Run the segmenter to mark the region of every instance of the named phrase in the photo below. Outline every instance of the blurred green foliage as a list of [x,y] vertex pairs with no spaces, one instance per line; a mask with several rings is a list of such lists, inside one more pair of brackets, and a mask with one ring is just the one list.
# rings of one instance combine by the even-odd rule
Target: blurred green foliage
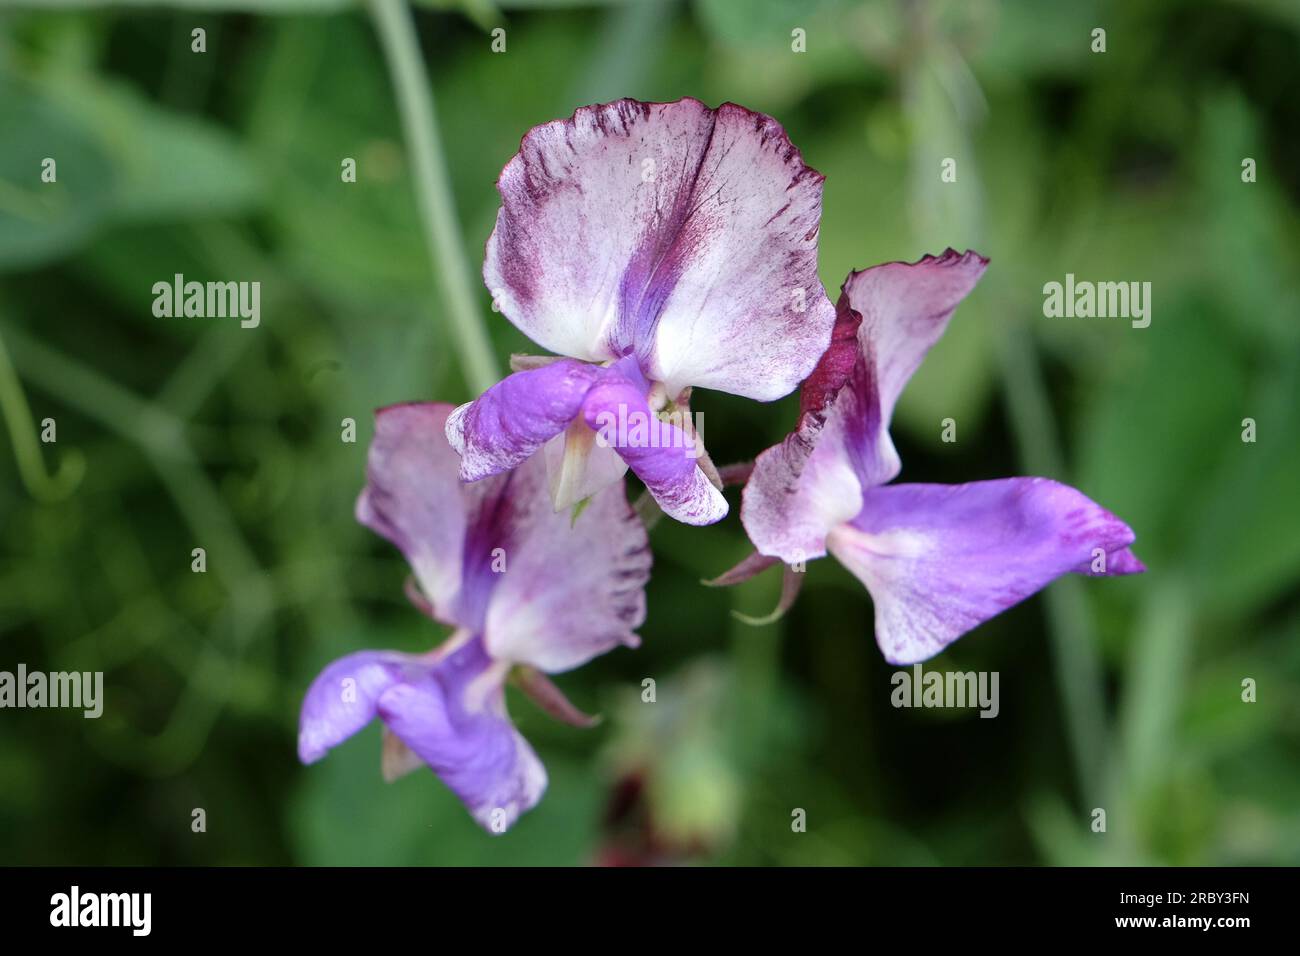
[[[331,658],[365,646],[423,650],[442,637],[404,604],[400,556],[353,523],[373,408],[401,400],[470,398],[429,261],[390,78],[365,9],[342,0],[178,0],[170,5],[36,0],[0,11],[0,333],[7,442],[0,460],[0,669],[104,670],[108,706],[98,722],[67,711],[0,711],[0,863],[436,864],[691,861],[755,864],[1300,863],[1300,217],[1300,14],[1288,2],[788,2],[416,4],[466,254],[476,267],[497,206],[494,179],[528,127],[612,98],[732,100],[776,116],[826,180],[820,268],[833,294],[849,269],[969,245],[992,257],[991,269],[906,392],[894,427],[907,480],[952,482],[1037,472],[1074,483],[1134,526],[1148,575],[1111,581],[1063,581],[961,640],[931,667],[1001,673],[1001,716],[890,708],[890,672],[873,644],[869,596],[832,561],[812,564],[801,600],[782,623],[750,629],[729,612],[762,613],[776,600],[775,572],[728,593],[699,586],[747,553],[737,518],[705,530],[660,523],[643,648],[617,652],[559,680],[579,705],[609,717],[593,732],[557,726],[515,697],[511,708],[551,772],[548,797],[505,838],[485,837],[430,773],[383,785],[375,727],[308,769],[295,762],[296,709],[309,680]],[[153,317],[151,285],[174,275],[263,282],[262,326]],[[1153,324],[1043,318],[1041,287],[1065,276],[1153,283]],[[750,458],[794,424],[793,398],[768,406],[700,393],[711,453],[719,463]],[[498,356],[531,347],[476,291]],[[85,465],[74,487],[41,481],[69,457]],[[57,419],[58,444],[33,447],[44,418]],[[38,183],[45,156],[57,157],[58,184]],[[190,550],[207,548],[208,574],[190,573]],[[358,183],[340,182],[341,158],[357,158]],[[507,28],[507,53],[491,53],[491,27]],[[940,183],[942,158],[957,158],[958,182]],[[1107,808],[1108,833],[1090,831],[1095,806]],[[345,417],[359,422],[357,444],[339,440]],[[194,27],[208,30],[206,54],[189,50]],[[959,422],[956,444],[939,441],[945,417]],[[1241,182],[1242,158],[1257,160],[1258,182]],[[190,832],[194,807],[207,810],[207,833]],[[1107,29],[1107,52],[1089,50],[1095,26]],[[1258,681],[1258,702],[1240,701],[1245,677]],[[1241,442],[1242,419],[1257,421],[1258,442]],[[643,678],[657,680],[657,702],[642,703]],[[791,52],[793,29],[806,31],[807,53]],[[806,810],[807,833],[791,832],[794,809]]]

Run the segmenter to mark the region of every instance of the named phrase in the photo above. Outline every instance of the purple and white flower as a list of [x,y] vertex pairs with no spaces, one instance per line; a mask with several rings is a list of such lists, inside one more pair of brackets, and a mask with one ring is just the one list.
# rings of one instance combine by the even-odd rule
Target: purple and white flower
[[1129,548],[1136,536],[1126,524],[1073,488],[1045,478],[1013,478],[956,485],[888,484],[902,468],[888,430],[894,406],[905,384],[943,332],[958,303],[974,288],[988,262],[976,253],[950,251],[912,264],[894,262],[850,274],[842,289],[831,344],[802,388],[797,430],[758,457],[742,497],[741,520],[758,553],[717,583],[732,583],[779,561],[792,565],[831,554],[864,583],[874,599],[876,640],[889,663],[910,664],[931,658],[963,634],[1067,573],[1122,575],[1146,570]]
[[357,519],[396,545],[407,558],[420,591],[414,598],[431,617],[456,629],[443,644],[424,655],[364,650],[336,660],[322,671],[306,693],[300,717],[299,756],[310,764],[377,717],[385,724],[384,771],[389,779],[423,763],[429,765],[485,828],[499,833],[539,801],[548,781],[542,763],[507,715],[504,684],[517,665],[550,710],[563,712],[568,704],[542,674],[567,671],[619,645],[636,646],[645,611],[644,587],[651,562],[645,530],[628,504],[621,481],[602,489],[576,518],[552,508],[542,459],[529,460],[507,473],[466,485],[458,478],[459,459],[444,438],[449,404],[406,404],[379,410],[368,463],[368,482],[357,502]]
[[[531,129],[499,178],[502,206],[487,245],[484,278],[496,304],[513,324],[557,358],[532,362],[450,415],[446,435],[461,457],[461,478],[470,482],[507,471],[544,448],[554,506],[562,510],[617,480],[630,467],[669,516],[690,524],[708,524],[724,517],[728,506],[706,470],[707,460],[666,416],[687,406],[691,387],[711,388],[766,402],[783,397],[810,373],[827,346],[836,314],[815,273],[823,177],[807,166],[777,121],[729,103],[714,110],[689,97],[666,105],[625,100],[578,110],[573,117]],[[599,421],[630,415],[651,420],[633,441],[598,442]]]

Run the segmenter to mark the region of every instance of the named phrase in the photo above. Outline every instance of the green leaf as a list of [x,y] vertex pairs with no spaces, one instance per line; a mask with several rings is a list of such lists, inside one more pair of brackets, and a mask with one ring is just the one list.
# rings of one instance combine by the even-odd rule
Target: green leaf
[[[0,127],[6,130],[6,147],[0,162],[0,269],[27,268],[70,254],[98,231],[117,224],[232,215],[252,209],[261,195],[259,177],[231,135],[201,120],[174,115],[146,101],[123,85],[86,78],[61,76],[37,88],[0,73]],[[42,161],[47,157],[54,159],[57,178],[52,184],[41,182]]]

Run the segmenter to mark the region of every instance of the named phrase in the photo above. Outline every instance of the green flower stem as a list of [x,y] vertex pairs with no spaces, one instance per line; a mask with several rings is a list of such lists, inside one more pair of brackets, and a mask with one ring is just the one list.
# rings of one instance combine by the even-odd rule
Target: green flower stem
[[448,310],[452,337],[460,358],[465,381],[476,391],[484,391],[501,378],[474,296],[470,266],[464,252],[436,119],[431,85],[419,49],[412,16],[404,0],[369,0],[368,5],[395,88],[406,141],[414,170],[414,185],[431,261]]

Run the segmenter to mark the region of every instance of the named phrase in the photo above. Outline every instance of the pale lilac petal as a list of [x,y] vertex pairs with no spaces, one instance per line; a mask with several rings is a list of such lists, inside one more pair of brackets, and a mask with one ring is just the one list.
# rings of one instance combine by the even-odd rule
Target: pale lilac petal
[[801,412],[797,428],[784,441],[759,454],[742,494],[741,521],[759,553],[793,564],[825,556],[825,537],[833,528],[855,516],[861,507],[861,483],[846,453],[838,429],[821,441],[836,399],[860,361],[857,331],[862,317],[847,306],[847,298],[842,295],[830,346],[800,390]]
[[806,166],[776,121],[729,103],[713,111],[692,98],[673,103],[649,104],[628,100],[578,110],[571,119],[544,124],[530,131],[500,177],[501,208],[487,251],[483,277],[504,314],[530,338],[554,352],[597,362],[635,353],[652,379],[667,383],[671,395],[690,385],[700,385],[767,401],[788,393],[812,369],[827,343],[834,312],[816,275],[816,246],[823,177]]
[[462,549],[466,525],[466,508],[458,475],[460,460],[448,444],[443,430],[450,410],[450,405],[413,403],[383,408],[376,413],[375,435],[368,454],[367,483],[356,504],[356,519],[396,545],[407,559],[436,618],[446,623],[458,623],[456,603],[461,584]]
[[849,275],[838,303],[831,344],[801,389],[801,414],[797,429],[781,443],[760,454],[744,493],[741,516],[747,532],[759,551],[791,563],[825,555],[825,535],[860,509],[863,490],[893,480],[901,466],[887,429],[900,392],[932,345],[940,338],[953,311],[982,275],[988,260],[970,251],[961,255],[950,249],[939,257],[927,256],[915,264],[889,263]]
[[475,401],[459,407],[449,417],[446,424],[446,438],[460,456],[460,478],[467,482],[507,471],[530,456],[567,427],[578,414],[583,398],[600,373],[599,367],[572,360],[561,360],[541,367],[514,373],[490,388]]
[[938,257],[926,256],[916,263],[892,262],[850,274],[843,287],[841,301],[862,317],[857,333],[861,359],[838,396],[827,428],[838,435],[865,488],[883,484],[897,476],[901,466],[888,431],[892,414],[902,390],[932,346],[940,339],[955,309],[971,291],[987,267],[989,261],[971,250],[961,255],[950,248]]
[[387,727],[461,799],[475,819],[490,832],[503,832],[539,800],[547,784],[546,772],[533,750],[511,723],[505,708],[504,684],[507,664],[494,662],[485,650],[482,640],[475,638],[444,658],[420,680],[392,684],[379,699],[378,710]]
[[486,613],[485,644],[494,657],[528,664],[550,673],[568,670],[619,645],[635,646],[640,642],[635,632],[645,618],[645,587],[652,559],[645,530],[628,503],[621,480],[594,495],[577,516],[550,508],[544,464],[538,455],[511,472],[499,532],[480,546],[499,550],[500,568]]
[[588,394],[583,406],[584,421],[602,441],[615,448],[668,516],[687,524],[702,525],[718,521],[727,514],[728,505],[721,492],[711,483],[700,465],[702,452],[696,438],[670,422],[660,420],[651,410],[646,400],[647,383],[640,376],[631,360],[625,359],[610,368]]
[[805,422],[781,444],[764,451],[757,459],[754,471],[742,494],[741,520],[751,541],[760,553],[793,564],[821,558],[826,554],[826,537],[832,529],[850,519],[862,506],[862,486],[850,463],[828,445],[818,445],[815,425]]
[[[865,493],[862,511],[853,521],[834,530],[827,541],[831,552],[868,587],[875,604],[876,639],[886,659],[892,664],[910,664],[930,658],[966,632],[1036,592],[1062,574],[1081,570],[1100,548],[1106,554],[1124,553],[1135,537],[1127,525],[1073,488],[1043,478],[1013,478],[958,485],[903,484],[872,489]],[[1127,557],[1119,563],[1132,568]]]
[[[729,103],[718,108],[706,153],[695,171],[690,194],[674,196],[675,214],[685,217],[669,249],[645,243],[645,262],[654,263],[640,304],[636,350],[650,379],[664,382],[671,396],[691,384],[768,402],[788,394],[811,372],[827,345],[836,312],[817,275],[817,235],[820,221],[823,177],[805,164],[779,123],[771,118]],[[651,316],[658,315],[652,340],[649,335]]]
[[298,751],[302,763],[314,763],[329,750],[367,725],[376,715],[378,698],[387,690],[404,679],[422,675],[426,668],[415,656],[390,651],[360,651],[341,658],[328,665],[313,682],[306,693],[300,715]]

